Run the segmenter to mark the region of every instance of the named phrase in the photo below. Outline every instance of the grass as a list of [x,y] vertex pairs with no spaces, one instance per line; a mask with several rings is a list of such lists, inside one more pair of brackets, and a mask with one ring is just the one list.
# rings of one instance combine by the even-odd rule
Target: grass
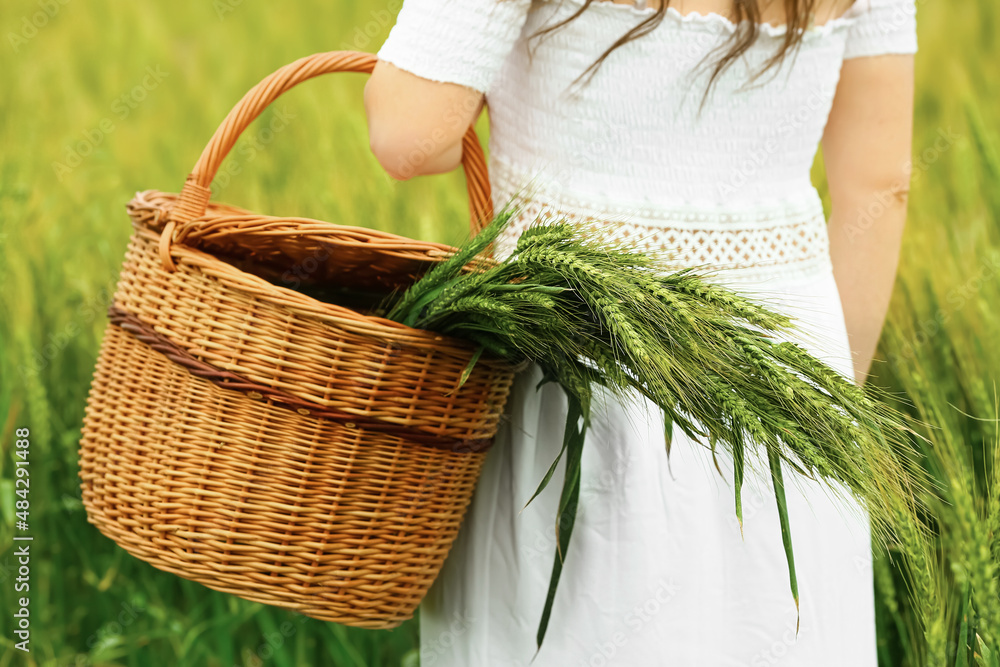
[[[399,2],[262,4],[230,0],[200,3],[14,0],[0,4],[0,141],[0,439],[0,603],[14,609],[13,429],[31,429],[32,654],[20,655],[5,630],[0,664],[55,665],[415,665],[416,625],[412,622],[392,632],[355,631],[240,600],[169,575],[129,556],[85,522],[76,476],[76,444],[104,315],[130,230],[123,206],[137,189],[177,191],[217,123],[244,92],[272,69],[309,53],[340,48],[374,51],[387,33]],[[889,325],[881,345],[876,382],[906,398],[914,415],[938,426],[928,433],[928,470],[947,490],[925,519],[941,536],[923,564],[879,557],[875,563],[880,662],[883,666],[986,665],[985,649],[997,656],[996,583],[1000,513],[996,480],[998,441],[997,378],[1000,367],[1000,112],[1000,7],[986,0],[971,0],[959,8],[942,0],[918,0],[921,28],[911,213]],[[249,131],[216,189],[216,198],[252,209],[369,226],[428,240],[457,243],[464,237],[467,209],[459,173],[397,184],[386,178],[368,150],[360,96],[364,76],[327,76],[286,95]],[[26,29],[34,17],[42,27]]]

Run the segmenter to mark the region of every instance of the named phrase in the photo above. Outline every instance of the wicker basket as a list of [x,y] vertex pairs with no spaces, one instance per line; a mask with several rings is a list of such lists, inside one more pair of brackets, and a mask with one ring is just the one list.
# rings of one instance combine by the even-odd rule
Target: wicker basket
[[[388,288],[407,284],[453,248],[309,219],[272,217],[209,202],[209,186],[222,161],[247,125],[282,92],[313,76],[336,71],[370,72],[376,60],[370,53],[334,52],[304,58],[275,72],[250,91],[229,114],[208,144],[179,196],[150,191],[139,193],[128,207],[134,229],[113,302],[90,393],[79,454],[84,505],[90,522],[130,553],[160,569],[246,599],[296,610],[311,617],[359,627],[391,628],[410,618],[438,573],[458,531],[517,369],[493,360],[481,360],[463,385],[458,381],[475,353],[469,344],[320,301],[265,278],[308,266],[322,283]],[[474,231],[491,216],[490,194],[482,149],[471,127],[463,143]]]

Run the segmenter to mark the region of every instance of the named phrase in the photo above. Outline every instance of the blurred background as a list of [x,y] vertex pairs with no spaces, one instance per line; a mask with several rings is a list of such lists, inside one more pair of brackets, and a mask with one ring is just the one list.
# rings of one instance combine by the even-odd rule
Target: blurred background
[[[131,229],[124,206],[137,190],[177,191],[214,129],[244,92],[277,67],[314,52],[342,49],[377,51],[393,22],[401,0],[275,3],[235,0],[163,3],[146,0],[4,0],[0,7],[0,443],[0,595],[4,610],[0,665],[332,665],[341,666],[418,665],[416,620],[390,632],[355,630],[241,600],[157,570],[120,549],[88,523],[80,498],[76,455],[85,402],[110,299]],[[926,432],[926,468],[944,488],[926,521],[939,537],[926,563],[906,565],[886,556],[875,559],[880,665],[1000,665],[1000,506],[997,378],[1000,371],[1000,7],[988,0],[917,0],[920,24],[912,196],[899,277],[873,380],[895,392],[906,410],[936,427]],[[460,172],[399,183],[386,176],[368,150],[362,95],[364,75],[342,74],[313,81],[284,96],[249,129],[213,186],[214,199],[264,213],[306,216],[343,224],[373,227],[421,239],[457,244],[468,232],[464,180]],[[15,510],[13,448],[15,428],[31,429],[32,653],[15,650],[10,615],[16,604]],[[776,647],[762,664],[782,664]],[[825,192],[822,167],[817,161],[815,182]],[[477,124],[486,143],[485,115]]]

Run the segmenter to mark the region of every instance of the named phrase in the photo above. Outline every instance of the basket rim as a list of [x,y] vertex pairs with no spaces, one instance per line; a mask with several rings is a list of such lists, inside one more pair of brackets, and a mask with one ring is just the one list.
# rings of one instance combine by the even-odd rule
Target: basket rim
[[[298,316],[312,318],[356,335],[371,337],[398,347],[456,353],[463,357],[470,356],[479,348],[476,344],[460,338],[424,329],[419,329],[381,317],[363,314],[344,306],[322,301],[301,292],[282,286],[240,269],[208,252],[189,246],[182,242],[174,242],[169,251],[178,265],[184,264],[221,282],[230,288],[290,311]],[[477,363],[514,370],[523,368],[525,362],[507,360],[484,352]],[[160,235],[156,228],[133,218],[132,223],[135,234],[152,243],[158,243]],[[365,228],[343,226],[318,220],[269,216],[247,212],[251,216],[291,222],[301,220],[337,228],[370,231]],[[431,248],[455,249],[447,245],[416,241],[415,243]],[[375,231],[379,235],[385,235],[407,241],[405,237]],[[223,204],[216,207],[235,211],[240,209]]]
[[[190,230],[179,242],[194,236],[198,240],[213,236],[213,229],[207,225],[230,225],[235,222],[255,220],[273,223],[285,223],[302,226],[315,225],[306,232],[289,230],[288,235],[308,233],[312,239],[318,239],[326,232],[336,239],[337,245],[371,248],[394,256],[416,259],[425,259],[435,264],[449,256],[458,249],[446,244],[409,238],[388,232],[360,226],[345,225],[303,216],[278,216],[259,213],[233,205],[220,202],[210,201],[204,215],[188,223]],[[138,191],[127,206],[127,212],[132,220],[160,232],[166,224],[167,215],[180,195],[153,189]],[[352,235],[369,239],[352,243],[343,241],[343,237]],[[145,216],[140,215],[140,211],[147,211],[153,216],[151,220]],[[229,228],[225,233],[230,236],[240,236]],[[206,224],[206,228],[198,229],[200,223]]]

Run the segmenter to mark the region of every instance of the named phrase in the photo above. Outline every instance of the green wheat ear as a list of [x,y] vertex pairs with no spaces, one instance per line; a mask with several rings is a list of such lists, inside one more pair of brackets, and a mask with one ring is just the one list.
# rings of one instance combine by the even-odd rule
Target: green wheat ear
[[[895,546],[919,563],[928,538],[920,529],[913,497],[923,488],[923,480],[907,472],[907,429],[900,416],[798,345],[776,339],[795,330],[791,319],[727,288],[712,284],[694,269],[668,270],[659,258],[623,245],[608,245],[594,231],[561,221],[532,225],[519,237],[513,252],[501,262],[484,263],[481,256],[517,213],[508,207],[481,234],[429,272],[386,308],[390,319],[471,340],[487,354],[513,360],[528,359],[540,366],[546,380],[560,384],[579,418],[566,423],[566,441],[528,503],[546,487],[561,459],[568,467],[555,526],[558,545],[537,639],[541,646],[570,538],[576,509],[579,460],[594,387],[605,387],[620,397],[637,391],[662,409],[667,428],[677,427],[692,438],[707,439],[713,449],[724,446],[733,456],[734,500],[736,515],[743,533],[742,490],[748,451],[763,447],[767,453],[778,511],[792,597],[798,610],[799,596],[782,466],[814,483],[836,481],[846,486],[870,513],[875,541]],[[669,465],[670,439],[665,432],[665,452]]]

